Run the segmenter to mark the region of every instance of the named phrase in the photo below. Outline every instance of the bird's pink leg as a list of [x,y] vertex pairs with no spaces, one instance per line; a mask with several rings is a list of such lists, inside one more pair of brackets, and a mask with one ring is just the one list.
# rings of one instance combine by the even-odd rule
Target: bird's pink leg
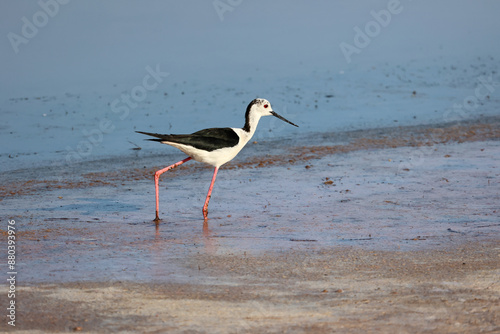
[[156,200],[156,216],[155,220],[157,223],[160,219],[159,218],[159,179],[160,175],[167,171],[176,167],[192,159],[193,158],[189,157],[185,159],[167,167],[163,169],[156,171],[154,177],[155,182]]
[[207,216],[208,212],[208,208],[209,200],[210,200],[213,187],[216,177],[219,168],[215,167],[214,173],[212,179],[208,192],[203,209],[204,220],[206,221],[208,218]]

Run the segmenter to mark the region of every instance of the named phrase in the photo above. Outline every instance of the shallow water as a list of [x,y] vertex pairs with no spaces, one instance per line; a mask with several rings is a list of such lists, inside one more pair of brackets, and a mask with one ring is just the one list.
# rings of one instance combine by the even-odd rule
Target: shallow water
[[[94,186],[78,184],[69,188],[34,189],[28,193],[5,198],[2,202],[3,215],[16,220],[19,252],[19,280],[25,283],[91,281],[179,282],[201,283],[214,278],[201,278],[193,261],[198,255],[261,255],[299,250],[312,251],[358,247],[369,250],[392,250],[407,251],[441,248],[457,243],[498,238],[500,234],[498,203],[500,199],[500,144],[497,140],[434,145],[406,171],[401,171],[400,165],[422,148],[406,147],[354,151],[260,168],[237,167],[221,168],[210,202],[208,224],[204,225],[201,210],[212,172],[210,168],[201,168],[197,163],[164,175],[160,181],[160,225],[154,224],[154,184],[152,178],[131,178],[126,174],[92,174]],[[99,176],[109,180],[109,184],[97,182]],[[114,166],[107,160],[101,167]],[[87,173],[83,168],[79,175]]]

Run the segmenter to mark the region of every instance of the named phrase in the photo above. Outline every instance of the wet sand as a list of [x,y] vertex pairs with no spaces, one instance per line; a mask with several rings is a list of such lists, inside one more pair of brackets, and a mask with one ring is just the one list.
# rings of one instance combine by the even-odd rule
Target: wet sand
[[500,333],[500,208],[500,119],[492,118],[458,125],[450,124],[315,135],[300,139],[308,145],[292,140],[252,144],[219,173],[209,209],[209,223],[203,226],[201,209],[212,170],[194,162],[162,177],[160,195],[161,225],[154,224],[154,187],[150,173],[168,159],[146,153],[73,166],[51,166],[38,171],[19,170],[2,174],[2,217],[15,218],[18,229],[18,310],[15,330],[2,321],[0,330],[34,333],[76,331],[88,332],[257,333],[359,333],[368,332],[427,333]]
[[368,251],[352,247],[321,250],[291,250],[284,253],[254,255],[213,255],[201,254],[188,260],[194,283],[135,283],[130,281],[44,284],[21,288],[20,296],[20,328],[53,331],[69,331],[80,328],[89,332],[116,331],[169,332],[288,333],[360,333],[364,332],[407,333],[493,333],[499,330],[500,313],[499,286],[499,252],[498,241],[464,245],[444,250],[405,252]]

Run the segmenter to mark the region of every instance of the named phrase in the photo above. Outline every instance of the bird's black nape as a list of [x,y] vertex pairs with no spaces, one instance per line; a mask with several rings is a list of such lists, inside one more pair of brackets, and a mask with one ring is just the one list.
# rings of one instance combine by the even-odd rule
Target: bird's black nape
[[243,128],[244,131],[249,132],[250,132],[249,116],[250,112],[251,109],[254,104],[258,103],[258,99],[255,99],[249,103],[246,109],[245,118],[245,124]]

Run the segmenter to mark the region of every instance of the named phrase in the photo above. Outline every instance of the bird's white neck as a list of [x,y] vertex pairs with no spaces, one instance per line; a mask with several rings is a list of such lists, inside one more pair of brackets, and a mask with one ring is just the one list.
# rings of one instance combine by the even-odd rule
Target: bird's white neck
[[237,131],[240,137],[240,144],[244,145],[251,139],[255,132],[261,116],[255,113],[250,112],[245,115],[247,116],[246,117],[245,124],[243,128],[235,129],[233,130]]
[[244,131],[248,133],[249,133],[250,138],[255,132],[258,124],[261,117],[262,116],[254,112],[248,112],[245,116],[245,124],[243,128]]

